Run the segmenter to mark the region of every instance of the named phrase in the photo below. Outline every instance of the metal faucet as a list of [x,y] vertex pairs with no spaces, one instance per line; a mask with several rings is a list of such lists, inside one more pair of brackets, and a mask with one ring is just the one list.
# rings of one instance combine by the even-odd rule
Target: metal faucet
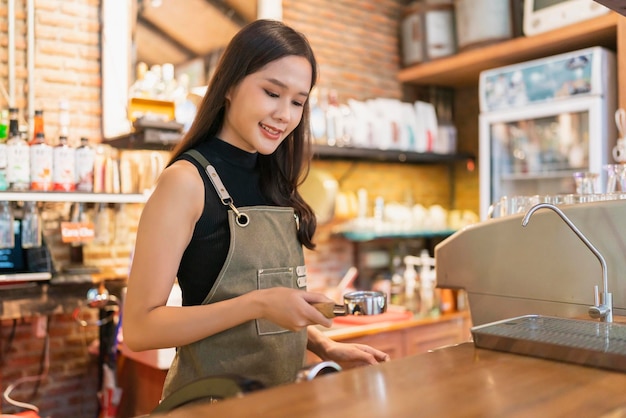
[[571,221],[559,208],[552,204],[546,203],[540,203],[529,209],[522,221],[522,226],[525,227],[528,223],[533,213],[542,208],[550,209],[557,213],[561,218],[570,228],[583,242],[593,253],[599,260],[602,268],[603,280],[603,291],[600,298],[598,286],[594,286],[594,306],[589,307],[588,312],[590,316],[595,319],[599,319],[603,322],[613,322],[612,294],[608,292],[608,287],[607,266],[604,258],[596,248],[580,231]]

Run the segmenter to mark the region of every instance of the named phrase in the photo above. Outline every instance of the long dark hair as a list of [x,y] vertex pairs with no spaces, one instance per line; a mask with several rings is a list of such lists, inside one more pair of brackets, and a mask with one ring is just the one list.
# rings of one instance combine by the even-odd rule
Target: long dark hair
[[[247,76],[260,70],[269,63],[287,56],[302,56],[310,62],[312,70],[312,89],[317,79],[317,64],[311,47],[304,35],[278,21],[268,20],[256,20],[246,26],[234,36],[222,55],[192,124],[188,132],[172,152],[172,161],[185,152],[203,141],[212,139],[222,128],[224,121],[227,91],[239,83]],[[309,105],[307,100],[304,104],[302,119],[294,130],[271,155],[259,155],[258,159],[261,175],[261,187],[265,195],[276,205],[293,207],[299,218],[298,237],[301,243],[311,250],[315,247],[312,238],[316,228],[316,219],[312,209],[303,199],[298,191],[298,186],[304,181],[310,169],[311,147],[309,128]]]

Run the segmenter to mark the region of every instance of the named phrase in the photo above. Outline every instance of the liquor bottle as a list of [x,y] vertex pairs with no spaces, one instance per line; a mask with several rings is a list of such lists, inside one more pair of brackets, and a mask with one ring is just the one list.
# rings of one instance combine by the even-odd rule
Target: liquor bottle
[[66,136],[59,136],[59,144],[53,148],[53,190],[60,191],[74,191],[76,187],[75,178],[75,149],[68,144],[68,140]]
[[7,149],[6,147],[7,143],[9,118],[8,117],[8,110],[3,109],[0,115],[0,191],[7,190],[8,184],[6,179],[7,157]]
[[94,188],[94,174],[95,150],[89,143],[88,138],[82,136],[80,145],[76,150],[76,166],[75,170],[76,178],[76,190],[83,192],[92,192]]
[[37,134],[44,133],[44,125],[43,110],[35,110],[33,120],[33,134],[32,138],[29,142],[29,145],[32,145],[38,142]]
[[30,146],[30,166],[31,190],[38,191],[49,191],[53,189],[52,173],[53,171],[53,148],[45,142],[44,133],[39,131],[36,138],[36,142]]
[[18,117],[18,112],[17,108],[9,108],[9,138],[7,142],[7,178],[8,186],[10,190],[22,191],[29,190],[30,186],[30,151],[28,143],[22,136],[19,130]]

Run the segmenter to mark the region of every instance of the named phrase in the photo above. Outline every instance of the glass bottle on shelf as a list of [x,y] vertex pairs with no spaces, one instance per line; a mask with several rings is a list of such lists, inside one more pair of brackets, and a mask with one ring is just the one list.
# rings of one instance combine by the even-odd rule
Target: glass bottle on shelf
[[53,148],[53,190],[58,191],[74,191],[76,187],[75,178],[75,149],[68,144],[67,136],[60,136],[58,145]]
[[94,187],[94,174],[95,150],[89,143],[88,138],[82,136],[80,145],[76,150],[76,190],[83,192],[93,192]]
[[9,123],[8,110],[3,109],[0,115],[0,191],[7,190],[8,186],[6,178],[7,160],[7,149],[8,127]]
[[42,223],[39,211],[38,210],[36,202],[28,201],[24,203],[23,214],[21,228],[21,244],[23,248],[32,248],[41,247],[42,243]]
[[9,108],[9,138],[7,142],[7,179],[9,190],[22,191],[29,190],[30,186],[30,152],[28,142],[22,136],[19,130],[18,117],[18,112],[17,108]]
[[49,191],[53,189],[52,172],[53,174],[53,148],[46,143],[43,132],[39,132],[36,138],[36,142],[30,146],[30,171],[31,183],[30,188],[34,191]]
[[14,239],[14,217],[9,201],[0,201],[0,248],[6,249],[9,248],[13,248],[15,244]]
[[43,110],[38,109],[34,111],[33,124],[33,134],[32,138],[29,142],[29,145],[32,145],[38,142],[38,137],[37,137],[39,133],[44,134],[44,125]]

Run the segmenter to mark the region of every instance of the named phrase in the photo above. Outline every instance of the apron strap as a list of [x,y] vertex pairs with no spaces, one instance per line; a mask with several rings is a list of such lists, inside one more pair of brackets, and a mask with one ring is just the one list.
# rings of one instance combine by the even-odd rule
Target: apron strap
[[235,206],[231,197],[227,191],[215,169],[212,165],[200,152],[195,149],[190,149],[184,153],[205,167],[208,177],[219,196],[223,204],[230,207],[236,215],[236,223],[241,226],[246,226],[249,222],[248,216],[240,212]]

